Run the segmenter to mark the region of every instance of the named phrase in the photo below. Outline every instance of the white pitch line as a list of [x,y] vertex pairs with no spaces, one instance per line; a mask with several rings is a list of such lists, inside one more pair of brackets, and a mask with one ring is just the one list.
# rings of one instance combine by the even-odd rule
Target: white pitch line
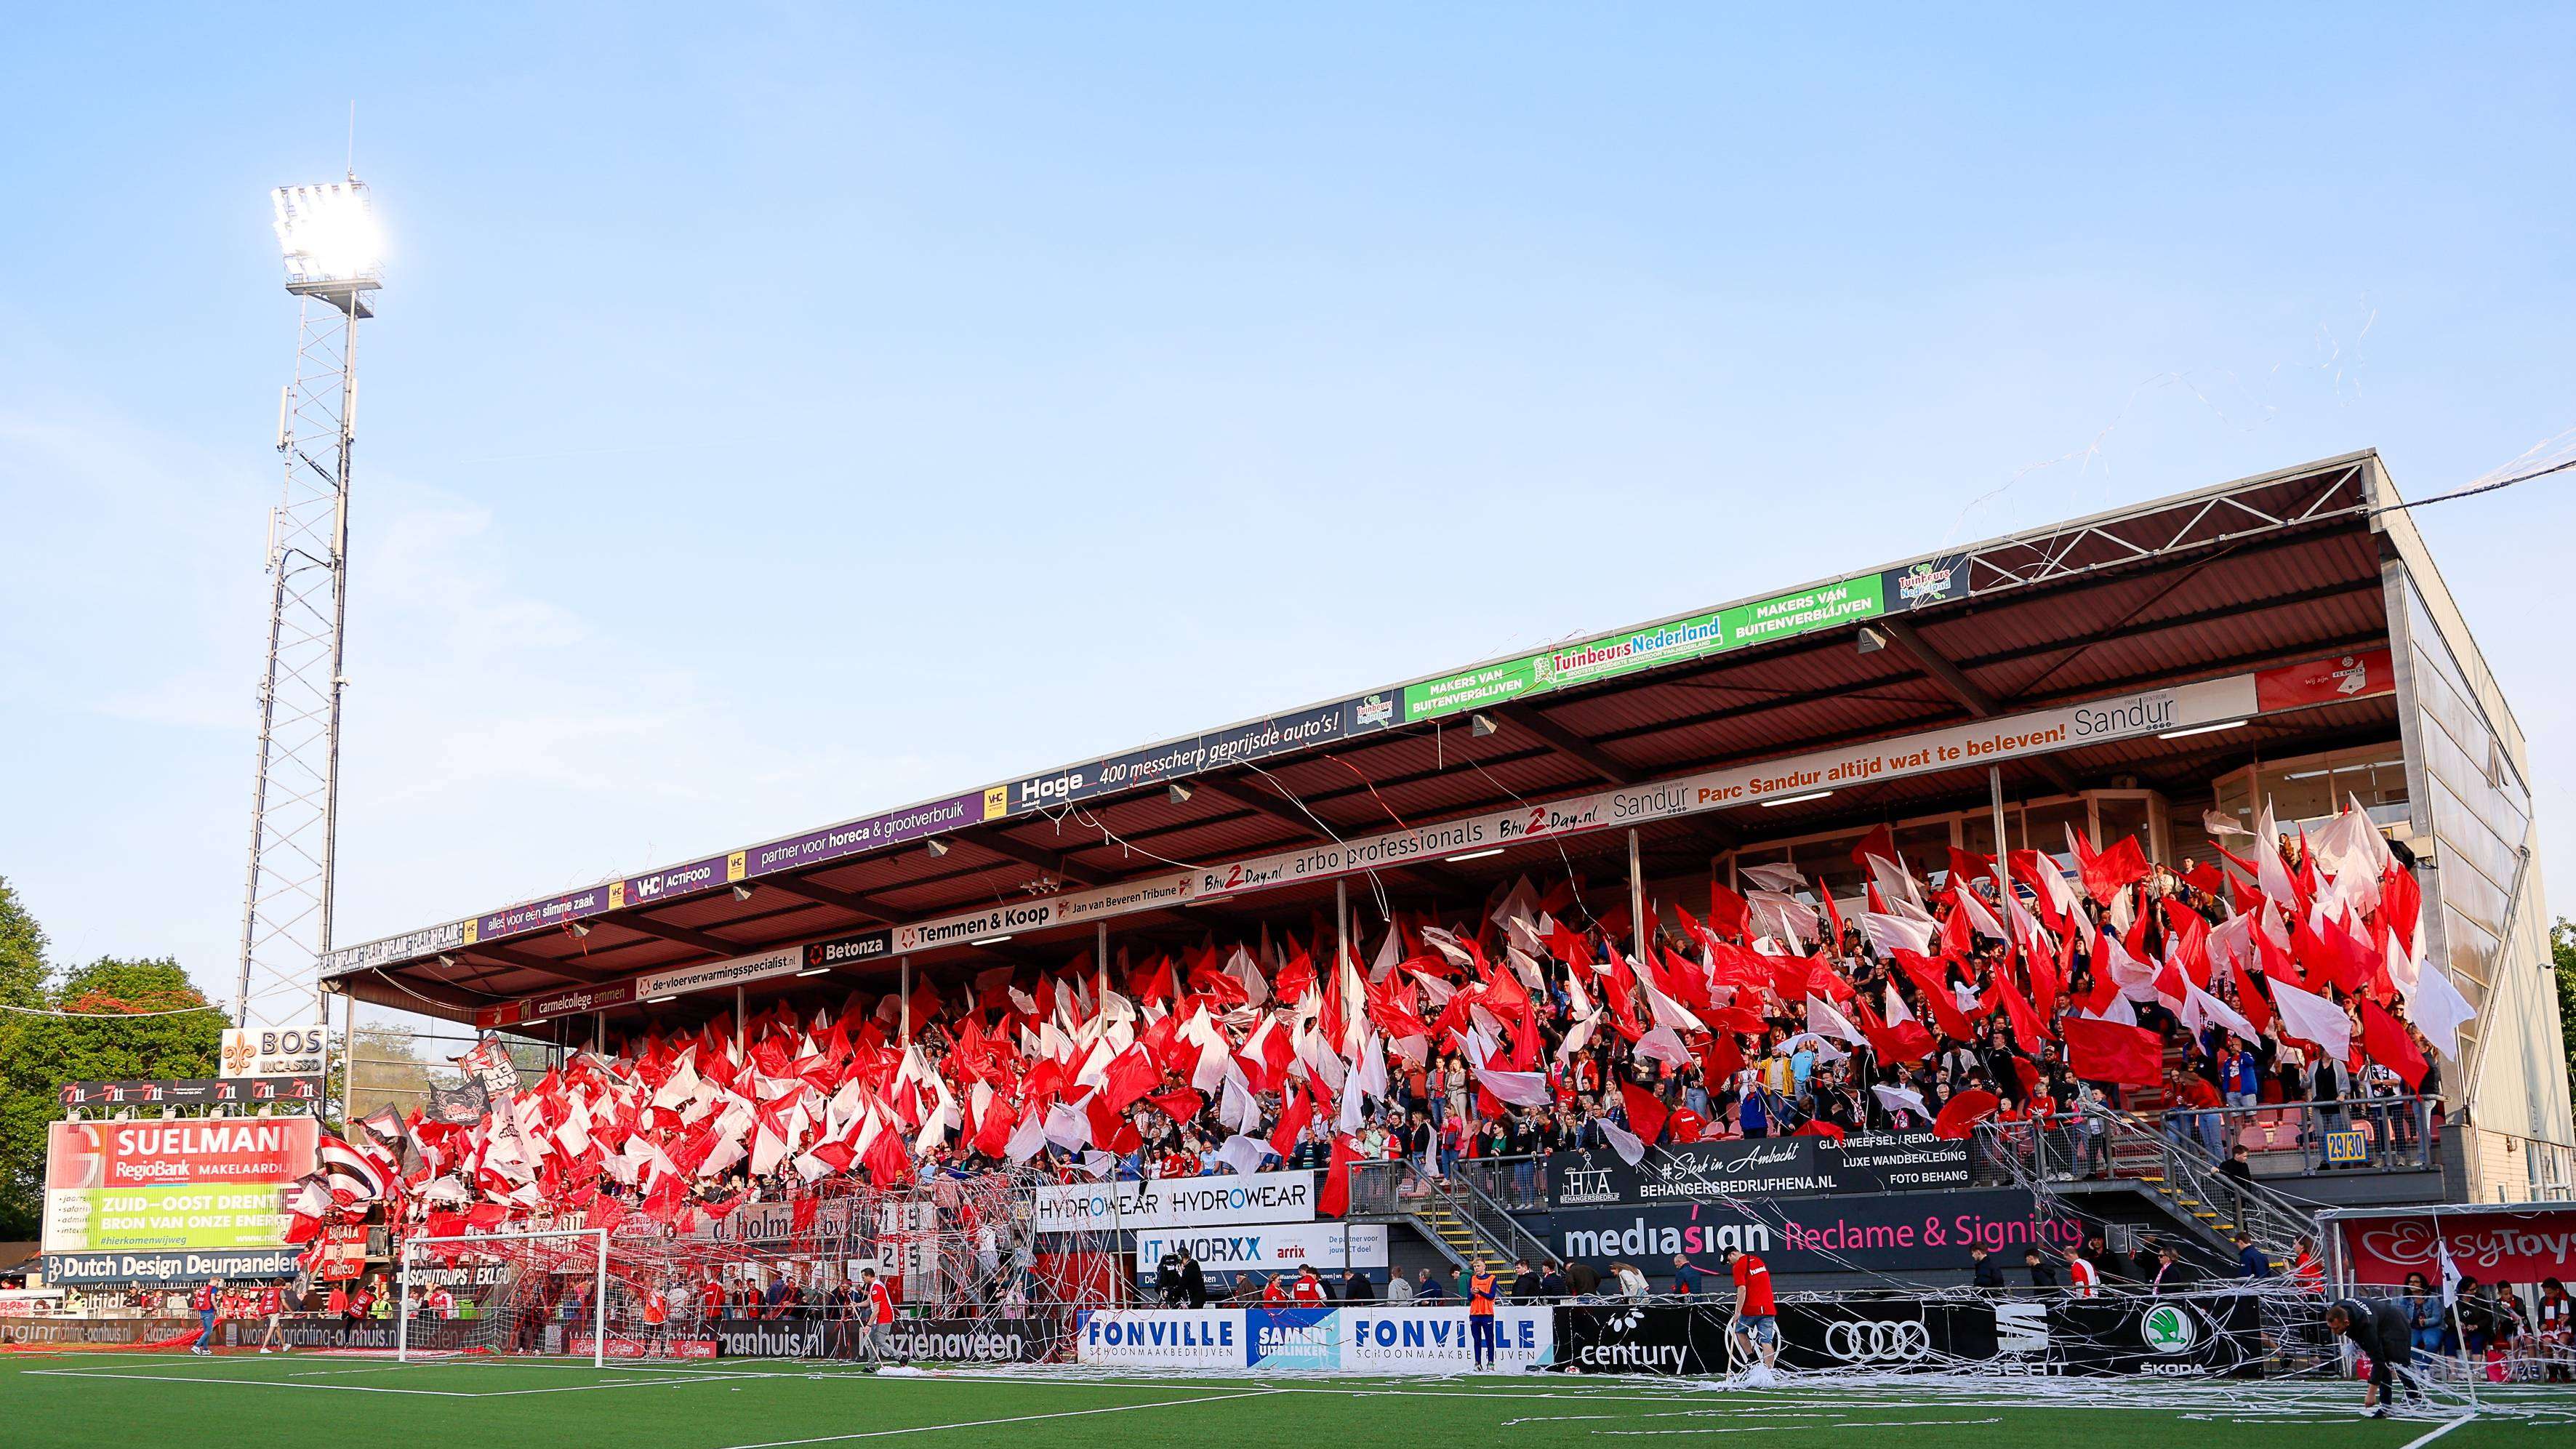
[[936,1424],[730,1446],[726,1449],[789,1449],[793,1446],[821,1444],[968,1428],[992,1427],[1071,1417],[1088,1416],[1261,1396],[1270,1391],[1254,1389],[1244,1391],[1189,1398],[1035,1414],[966,1422]]
[[[1700,1428],[1633,1430],[1595,1430],[1590,1432],[1600,1436],[1641,1437],[1760,1432],[1813,1427],[1800,1425],[1771,1424]],[[1838,1423],[1828,1427],[1835,1431],[1850,1428],[1883,1427],[1911,1428],[1925,1426],[1989,1425],[2003,1422],[1998,1416],[1975,1419],[1874,1421]]]
[[463,1391],[315,1383],[290,1380],[219,1376],[148,1374],[56,1369],[23,1371],[28,1375],[270,1387],[339,1392],[353,1392],[476,1399],[653,1386],[692,1385],[716,1381],[707,1377],[642,1379],[530,1389]]
[[2460,1417],[2424,1434],[2401,1447],[2401,1449],[2420,1449],[2472,1420],[2475,1414],[2465,1414]]
[[55,1376],[85,1379],[110,1379],[198,1384],[235,1384],[345,1392],[369,1392],[405,1395],[472,1398],[480,1395],[451,1391],[323,1384],[264,1379],[236,1378],[201,1375],[150,1374],[87,1370],[39,1370],[25,1370],[26,1376]]

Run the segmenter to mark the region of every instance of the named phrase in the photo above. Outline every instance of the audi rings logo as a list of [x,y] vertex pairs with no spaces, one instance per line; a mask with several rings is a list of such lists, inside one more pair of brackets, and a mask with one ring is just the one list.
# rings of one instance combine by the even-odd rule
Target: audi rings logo
[[1928,1326],[1922,1321],[1865,1321],[1844,1320],[1832,1322],[1826,1329],[1825,1344],[1828,1354],[1846,1363],[1888,1362],[1910,1362],[1927,1356],[1931,1347]]

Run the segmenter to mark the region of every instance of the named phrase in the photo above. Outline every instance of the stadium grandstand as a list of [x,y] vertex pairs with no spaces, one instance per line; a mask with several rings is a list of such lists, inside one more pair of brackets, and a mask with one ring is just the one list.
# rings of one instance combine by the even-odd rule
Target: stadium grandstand
[[[2475,1239],[2492,1276],[2411,1321],[2416,1407],[2449,1413],[2480,1375],[2543,1380],[2576,1368],[2530,1212],[2566,1227],[2571,1134],[2522,737],[2376,454],[2359,452],[1031,773],[334,951],[324,969],[352,1040],[363,1008],[424,1014],[469,1029],[459,1083],[349,1121],[283,1201],[299,1282],[334,1286],[300,1315],[209,1282],[166,1344],[281,1344],[443,1361],[725,1357],[1080,1365],[1097,1372],[1590,1370],[1756,1380],[1783,1369],[1926,1405],[1882,1375],[2335,1380],[2383,1326],[2334,1295],[2431,1273]],[[2086,1400],[2175,1408],[2146,1387]]]
[[[1310,977],[1334,1002],[1337,958],[1382,987],[1390,955],[1454,987],[1501,962],[1506,905],[1607,957],[1642,912],[1664,951],[1705,957],[1702,932],[1886,974],[1861,918],[1883,911],[1862,845],[1881,840],[1938,919],[1954,863],[1981,870],[2030,850],[2081,890],[2079,852],[2134,848],[2151,871],[2132,888],[2203,902],[2218,937],[2256,882],[2246,862],[2356,812],[2421,900],[2403,944],[2448,975],[2467,1011],[2432,1059],[2442,1140],[2409,1190],[2448,1200],[2518,1199],[2567,1191],[2570,1138],[2522,736],[2375,453],[2361,453],[2243,480],[1152,744],[335,951],[328,986],[355,1001],[422,1012],[570,1050],[855,1014],[940,1056],[970,1028],[1016,1064],[993,1101],[1026,1084],[1025,1001],[1041,981],[1105,982],[1146,1021],[1193,999],[1228,1010],[1239,992],[1293,1003]],[[1630,1006],[1546,942],[1522,938],[1550,1054],[1563,1045],[1568,976],[1623,1026]],[[1424,926],[1489,938],[1471,966],[1424,946]],[[1744,1129],[1730,1084],[1702,1080],[1704,1121]],[[1361,1115],[1433,1099],[1395,1073]],[[2169,921],[2142,903],[2121,912],[2160,951]],[[1953,960],[2029,953],[1972,931]],[[1806,1030],[1802,1005],[1773,997],[1765,1028]],[[1615,1078],[1633,1045],[1606,1024],[1604,1072]],[[940,1152],[972,1152],[979,1122],[961,1119]],[[1973,1027],[2011,1026],[2004,1005],[1988,1001]],[[1657,1078],[1676,1107],[1690,1066]],[[2224,969],[2205,987],[2243,1008]],[[1921,981],[1893,972],[1899,1001],[1916,1000]],[[1211,1149],[1223,1094],[1204,1092]],[[2364,937],[2387,928],[2358,910],[2346,918]],[[1504,1032],[1524,1071],[1541,1063]]]

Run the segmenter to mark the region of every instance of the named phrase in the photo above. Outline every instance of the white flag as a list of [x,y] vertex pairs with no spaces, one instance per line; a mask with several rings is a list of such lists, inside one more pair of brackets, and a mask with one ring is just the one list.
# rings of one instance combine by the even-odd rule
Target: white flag
[[2342,1010],[2320,996],[2305,991],[2278,977],[2270,981],[2274,1001],[2287,1034],[2316,1043],[2330,1059],[2341,1061],[2349,1056],[2350,1022]]
[[1875,1086],[1869,1089],[1878,1096],[1879,1105],[1892,1112],[1905,1111],[1929,1121],[1932,1116],[1932,1109],[1923,1105],[1923,1094],[1910,1087]]
[[1862,932],[1879,951],[1889,953],[1901,949],[1928,956],[1936,929],[1930,921],[1912,921],[1902,916],[1873,912],[1863,912],[1859,919]]
[[1005,1154],[1014,1164],[1025,1164],[1047,1145],[1046,1118],[1035,1112],[1022,1118],[1006,1143]]
[[1239,1134],[1230,1137],[1214,1156],[1239,1175],[1251,1175],[1259,1170],[1264,1160],[1273,1151],[1267,1143],[1255,1137]]
[[2439,964],[2428,962],[2419,967],[2414,992],[2408,997],[2409,1017],[2416,1029],[2448,1060],[2457,1062],[2457,1029],[2474,1019],[2475,1013]]
[[1511,1105],[1534,1106],[1546,1105],[1550,1099],[1544,1073],[1495,1070],[1479,1065],[1472,1069],[1475,1080],[1497,1099]]
[[1823,999],[1811,995],[1807,999],[1806,1023],[1809,1032],[1836,1036],[1856,1047],[1868,1046],[1866,1039],[1846,1017]]
[[1647,1150],[1646,1145],[1641,1138],[1604,1118],[1598,1123],[1614,1149],[1632,1168],[1641,1161]]

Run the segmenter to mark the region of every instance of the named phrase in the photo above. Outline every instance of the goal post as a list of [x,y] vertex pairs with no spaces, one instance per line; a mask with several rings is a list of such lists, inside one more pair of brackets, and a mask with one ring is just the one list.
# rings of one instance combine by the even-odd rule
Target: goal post
[[575,1356],[585,1334],[593,1366],[605,1366],[614,1329],[608,1230],[584,1228],[406,1238],[401,1242],[395,1309],[397,1362],[412,1362],[468,1356],[561,1354]]

